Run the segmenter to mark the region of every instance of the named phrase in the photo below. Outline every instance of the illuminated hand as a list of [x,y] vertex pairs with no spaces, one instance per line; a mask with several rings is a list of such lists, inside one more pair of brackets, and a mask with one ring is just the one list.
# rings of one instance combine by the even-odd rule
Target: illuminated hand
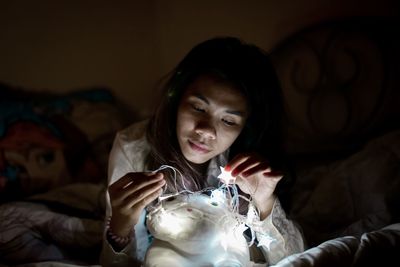
[[141,213],[145,207],[162,194],[162,188],[165,184],[162,173],[128,173],[108,187],[112,209],[112,217],[110,222],[110,226],[114,234],[123,237],[127,236],[130,232],[133,226],[137,224]]
[[273,194],[277,184],[283,176],[281,172],[272,171],[267,160],[255,153],[247,153],[245,154],[239,154],[228,163],[225,167],[225,171],[230,171],[231,175],[236,178],[235,182],[244,193],[251,195],[258,209],[259,209],[263,218],[270,213],[275,197]]

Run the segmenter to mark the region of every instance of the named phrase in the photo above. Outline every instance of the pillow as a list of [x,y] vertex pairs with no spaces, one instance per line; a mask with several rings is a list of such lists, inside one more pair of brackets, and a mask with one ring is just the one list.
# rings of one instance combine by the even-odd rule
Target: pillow
[[379,230],[363,234],[361,238],[361,242],[358,250],[355,255],[354,265],[355,267],[364,266],[398,266],[400,262],[398,255],[400,251],[400,223],[396,223]]
[[359,242],[357,238],[350,236],[345,236],[326,241],[316,247],[311,248],[301,253],[297,253],[287,257],[278,262],[274,267],[306,267],[310,266],[315,267],[324,267],[351,266],[353,259],[355,253],[356,253]]
[[76,182],[105,182],[108,154],[115,132],[123,127],[124,120],[113,96],[108,88],[89,88],[76,90],[70,93],[58,94],[51,93],[47,90],[36,92],[0,84],[0,203],[21,198],[46,191],[64,185]]

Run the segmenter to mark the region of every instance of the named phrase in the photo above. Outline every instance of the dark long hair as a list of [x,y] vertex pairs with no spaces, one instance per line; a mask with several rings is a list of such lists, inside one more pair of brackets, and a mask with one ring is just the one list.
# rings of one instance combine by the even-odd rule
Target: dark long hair
[[[241,152],[256,152],[264,156],[270,161],[271,167],[280,170],[284,169],[284,161],[281,138],[281,119],[283,111],[280,85],[273,66],[270,61],[268,55],[262,50],[254,45],[245,43],[238,38],[230,37],[218,37],[203,42],[194,47],[183,59],[172,72],[163,86],[163,93],[161,101],[150,120],[147,131],[147,138],[151,147],[151,152],[148,159],[148,166],[153,169],[157,169],[161,165],[166,164],[174,167],[182,172],[185,178],[185,187],[194,191],[200,190],[204,186],[205,174],[197,172],[181,153],[176,134],[176,123],[178,105],[185,91],[194,80],[201,75],[211,75],[238,88],[247,99],[250,113],[242,132],[232,145],[230,149],[230,158]],[[168,183],[172,186],[172,178]]]

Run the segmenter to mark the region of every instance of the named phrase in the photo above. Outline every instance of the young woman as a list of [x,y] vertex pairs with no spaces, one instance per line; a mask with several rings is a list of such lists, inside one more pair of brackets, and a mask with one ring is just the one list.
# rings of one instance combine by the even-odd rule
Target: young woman
[[[225,170],[230,171],[241,194],[250,196],[252,200],[250,204],[244,201],[240,203],[240,210],[245,215],[251,205],[258,211],[259,226],[255,233],[266,262],[272,265],[286,256],[303,250],[303,240],[300,232],[293,223],[287,219],[279,200],[279,195],[290,176],[286,173],[281,143],[280,123],[282,111],[281,93],[278,80],[267,55],[259,48],[232,37],[211,39],[199,44],[192,49],[171,74],[164,86],[164,94],[153,116],[147,121],[137,123],[118,133],[110,155],[107,218],[101,262],[104,267],[115,264],[130,264],[142,262],[151,239],[146,228],[146,206],[157,199],[163,192],[163,188],[186,189],[197,191],[217,185],[220,166],[225,166]],[[184,182],[176,185],[172,173],[166,170],[154,172],[162,165],[172,166],[183,174]],[[276,240],[269,246],[263,246],[263,233],[267,233]]]

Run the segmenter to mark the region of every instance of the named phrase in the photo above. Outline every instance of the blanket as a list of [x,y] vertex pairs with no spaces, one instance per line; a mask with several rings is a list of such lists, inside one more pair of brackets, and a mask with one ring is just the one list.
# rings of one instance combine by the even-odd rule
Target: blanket
[[46,193],[34,196],[21,201],[9,202],[0,206],[0,263],[14,265],[50,261],[61,262],[71,264],[82,264],[86,265],[97,264],[101,245],[102,234],[104,223],[104,184],[76,183],[52,190]]
[[294,254],[283,259],[272,267],[335,267],[339,266],[343,267],[350,266],[354,267],[377,266],[398,266],[399,260],[397,255],[400,248],[400,223],[396,223],[374,231],[363,233],[360,239],[354,236],[344,236],[331,239],[324,242],[301,253]]
[[400,130],[395,130],[371,140],[359,151],[345,158],[324,164],[320,164],[305,168],[300,171],[293,189],[292,199],[293,199],[291,215],[302,227],[310,247],[318,245],[327,240],[341,236],[354,236],[360,238],[363,233],[374,231],[391,224],[400,222],[400,193]]

